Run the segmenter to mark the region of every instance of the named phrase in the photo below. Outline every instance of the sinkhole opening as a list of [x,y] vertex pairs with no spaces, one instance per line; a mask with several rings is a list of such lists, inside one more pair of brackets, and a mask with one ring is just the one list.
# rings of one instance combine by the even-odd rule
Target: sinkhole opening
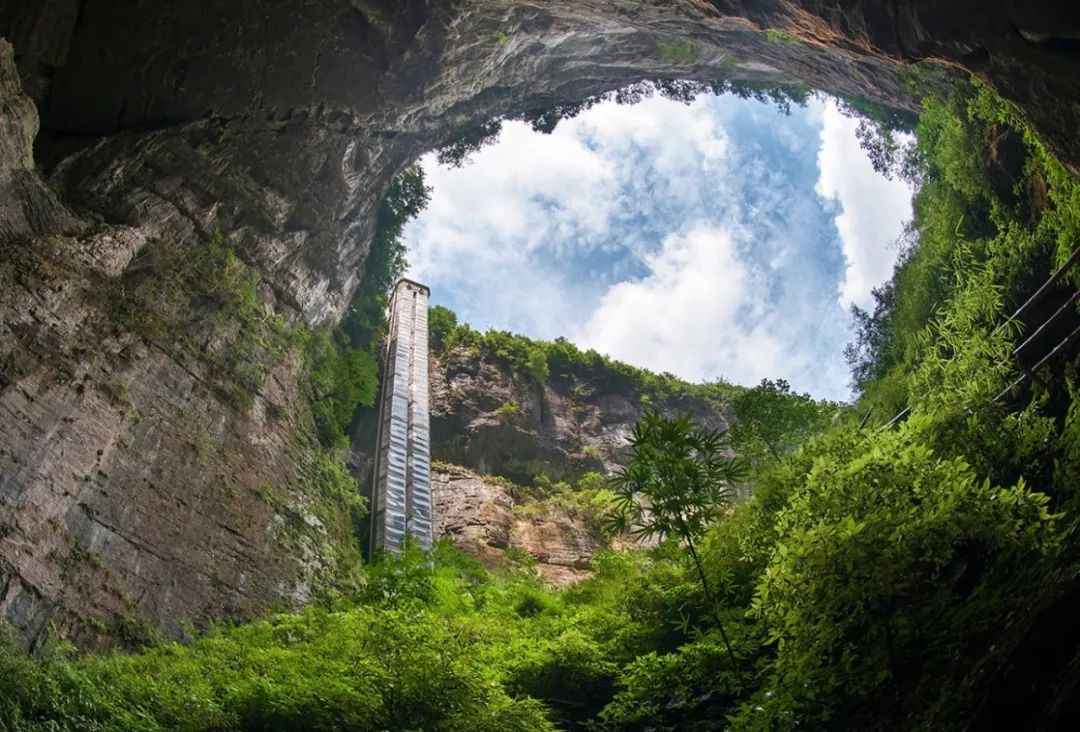
[[872,312],[875,292],[886,284],[911,241],[913,182],[892,164],[912,142],[916,116],[870,103],[835,98],[800,88],[667,82],[636,85],[582,102],[491,121],[468,130],[459,140],[423,156],[416,166],[429,190],[427,205],[403,229],[408,276],[432,287],[432,301],[475,329],[505,331],[547,341],[562,339],[634,366],[696,382],[726,381],[751,387],[764,379],[785,379],[795,390],[830,400],[849,400],[853,381],[845,350],[856,338],[852,307]]

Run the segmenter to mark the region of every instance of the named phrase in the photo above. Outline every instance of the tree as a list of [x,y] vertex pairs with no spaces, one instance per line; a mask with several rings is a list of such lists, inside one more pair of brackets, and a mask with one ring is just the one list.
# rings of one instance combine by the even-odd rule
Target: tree
[[796,448],[812,435],[826,428],[839,406],[826,401],[815,401],[808,395],[792,391],[787,381],[763,379],[759,385],[740,394],[733,403],[734,422],[731,431],[731,441],[737,452],[755,467],[767,462],[779,460],[784,454]]
[[429,326],[429,339],[432,349],[437,353],[443,350],[447,341],[447,337],[458,327],[457,314],[445,306],[435,305],[430,308],[428,316]]
[[390,184],[377,212],[376,227],[368,254],[364,262],[363,277],[352,298],[346,315],[335,331],[316,330],[309,342],[310,392],[313,414],[320,437],[327,446],[347,444],[349,428],[359,408],[373,406],[379,382],[379,368],[376,354],[386,326],[386,308],[391,290],[405,270],[405,246],[401,237],[405,225],[427,205],[432,189],[424,183],[423,168],[413,163],[401,171]]
[[734,484],[743,478],[743,462],[728,455],[728,440],[725,432],[696,427],[689,415],[669,420],[653,412],[646,412],[633,429],[628,465],[612,481],[614,509],[604,523],[613,534],[626,532],[643,537],[678,537],[687,545],[708,603],[713,611],[722,638],[733,666],[735,656],[719,615],[717,601],[703,568],[695,543],[730,503]]
[[485,147],[498,141],[502,126],[502,119],[496,118],[462,130],[455,140],[438,149],[436,154],[439,164],[449,167],[460,168],[470,161],[471,156]]
[[386,324],[386,309],[392,289],[406,269],[405,245],[401,237],[406,224],[420,213],[429,202],[432,188],[425,183],[423,168],[415,163],[403,169],[390,184],[378,209],[375,230],[369,251],[363,265],[363,277],[353,296],[341,326],[352,346],[372,351],[376,350]]

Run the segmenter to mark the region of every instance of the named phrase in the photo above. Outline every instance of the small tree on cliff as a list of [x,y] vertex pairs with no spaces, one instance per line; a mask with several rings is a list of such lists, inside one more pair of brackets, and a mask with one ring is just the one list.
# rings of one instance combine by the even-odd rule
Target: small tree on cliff
[[725,432],[696,427],[689,415],[676,419],[666,419],[653,412],[646,412],[632,432],[630,458],[626,468],[612,480],[615,507],[606,519],[606,528],[615,533],[627,532],[642,537],[678,537],[686,544],[730,659],[734,666],[735,656],[719,615],[717,601],[698,555],[696,542],[729,504],[733,493],[733,485],[744,476],[744,468],[740,461],[727,455],[728,440]]

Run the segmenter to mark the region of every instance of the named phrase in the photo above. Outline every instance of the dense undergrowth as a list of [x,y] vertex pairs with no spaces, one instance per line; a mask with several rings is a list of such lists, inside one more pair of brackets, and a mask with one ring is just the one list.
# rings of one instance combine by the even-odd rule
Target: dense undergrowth
[[[786,412],[772,401],[787,385],[766,383],[744,418],[761,423],[751,464],[754,495],[710,526],[698,546],[702,569],[718,600],[712,607],[684,547],[670,539],[651,549],[603,553],[593,562],[594,577],[563,591],[551,590],[511,561],[494,573],[445,545],[430,560],[414,551],[368,565],[362,590],[299,614],[279,615],[242,627],[218,627],[188,645],[158,644],[135,654],[77,656],[56,641],[35,661],[12,648],[0,655],[0,729],[544,729],[583,726],[605,729],[713,729],[724,719],[735,729],[987,729],[1006,719],[1065,729],[1077,712],[1067,700],[1080,682],[1072,666],[1078,549],[1075,537],[1080,459],[1080,410],[1074,398],[1075,367],[1063,357],[997,401],[1019,370],[1012,351],[1027,326],[1003,323],[1079,241],[1080,188],[1028,133],[1017,115],[985,88],[973,87],[927,102],[908,161],[920,184],[909,245],[873,313],[860,313],[860,339],[851,352],[860,396],[857,413]],[[621,368],[565,343],[538,344],[472,331],[443,318],[436,348],[460,344],[493,349],[537,379],[574,368]],[[625,372],[645,393],[672,388],[663,378]],[[887,429],[879,428],[905,406],[911,417]],[[719,627],[726,628],[733,654],[723,644]]]

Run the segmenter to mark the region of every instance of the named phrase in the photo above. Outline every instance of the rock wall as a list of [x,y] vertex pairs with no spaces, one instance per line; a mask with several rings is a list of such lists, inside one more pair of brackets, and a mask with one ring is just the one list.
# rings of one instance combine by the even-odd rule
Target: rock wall
[[[299,606],[343,575],[352,533],[334,483],[307,428],[310,421],[298,383],[301,364],[296,352],[238,354],[238,348],[270,334],[222,309],[222,301],[177,295],[178,271],[164,266],[163,253],[183,264],[202,251],[196,223],[157,198],[134,194],[128,204],[140,210],[140,225],[114,224],[68,211],[35,172],[29,146],[36,127],[35,107],[19,92],[9,45],[0,41],[0,104],[5,132],[0,147],[0,191],[4,191],[0,245],[0,614],[34,642],[52,625],[82,643],[108,642],[145,626],[178,637],[185,622],[206,623],[215,618],[247,618],[274,605]],[[177,308],[174,318],[154,312],[169,302]],[[256,381],[246,369],[266,368]],[[153,143],[143,138],[140,143],[149,154]]]
[[[718,9],[702,1],[591,0],[574,2],[322,0],[301,6],[287,0],[244,0],[223,4],[207,0],[133,5],[125,0],[41,0],[0,9],[0,34],[13,39],[24,82],[42,111],[43,129],[37,156],[49,167],[79,151],[56,183],[72,201],[115,222],[143,223],[131,196],[158,197],[205,227],[228,230],[245,260],[258,267],[281,300],[312,323],[342,314],[370,241],[374,207],[393,174],[409,160],[493,116],[571,102],[645,78],[727,78],[792,83],[800,79],[817,88],[872,98],[910,109],[917,103],[897,60],[854,49],[776,40],[733,10]],[[100,145],[100,136],[128,133]]]
[[543,385],[528,377],[517,376],[503,363],[460,346],[430,362],[432,458],[467,467],[482,473],[501,476],[527,486],[538,473],[555,479],[572,481],[591,470],[610,475],[624,460],[633,427],[646,409],[654,409],[669,417],[692,412],[699,424],[714,429],[726,429],[729,417],[701,398],[678,396],[653,403],[613,373],[587,379],[578,375],[554,373]]
[[[610,544],[587,520],[558,506],[531,503],[506,482],[482,476],[463,468],[443,466],[433,470],[432,483],[436,520],[435,531],[436,537],[448,539],[492,568],[506,565],[506,549],[515,549],[530,555],[536,562],[536,571],[543,578],[554,585],[567,585],[587,577],[591,561],[596,552]],[[535,509],[528,512],[521,510],[522,505]]]
[[[276,341],[283,327],[332,321],[342,313],[363,268],[378,199],[401,165],[491,116],[570,103],[647,77],[796,82],[913,110],[923,74],[904,65],[927,59],[975,71],[1020,105],[1068,165],[1080,164],[1079,17],[1070,1],[1000,3],[861,0],[477,0],[264,0],[153,2],[122,0],[32,0],[0,3],[0,48],[0,243],[3,247],[0,340],[0,611],[33,639],[52,621],[85,638],[130,615],[175,636],[184,620],[255,614],[276,603],[298,603],[336,574],[346,508],[331,503],[333,477],[310,438],[297,353]],[[605,434],[621,427],[545,416],[547,400],[520,395],[526,420],[516,425],[491,424],[487,404],[468,416],[458,454],[505,461],[483,442],[537,430],[536,461],[580,455],[579,433],[593,439],[604,461]],[[239,302],[208,282],[198,283],[184,263],[201,259],[217,231],[238,256],[242,272],[259,278],[254,294]]]
[[[676,396],[654,401],[618,372],[590,369],[587,374],[570,369],[554,373],[542,384],[530,376],[515,374],[506,362],[483,351],[457,346],[444,353],[432,353],[429,362],[429,376],[433,470],[432,487],[436,518],[435,537],[448,539],[493,567],[505,561],[504,550],[517,548],[536,559],[538,574],[554,584],[568,584],[586,577],[594,553],[610,544],[586,518],[553,501],[539,500],[529,489],[538,474],[573,483],[590,470],[609,476],[625,463],[632,429],[647,408],[672,417],[692,413],[699,424],[714,429],[727,429],[730,417],[726,410],[698,396]],[[375,427],[372,409],[355,427],[349,463],[365,490],[370,490]]]

